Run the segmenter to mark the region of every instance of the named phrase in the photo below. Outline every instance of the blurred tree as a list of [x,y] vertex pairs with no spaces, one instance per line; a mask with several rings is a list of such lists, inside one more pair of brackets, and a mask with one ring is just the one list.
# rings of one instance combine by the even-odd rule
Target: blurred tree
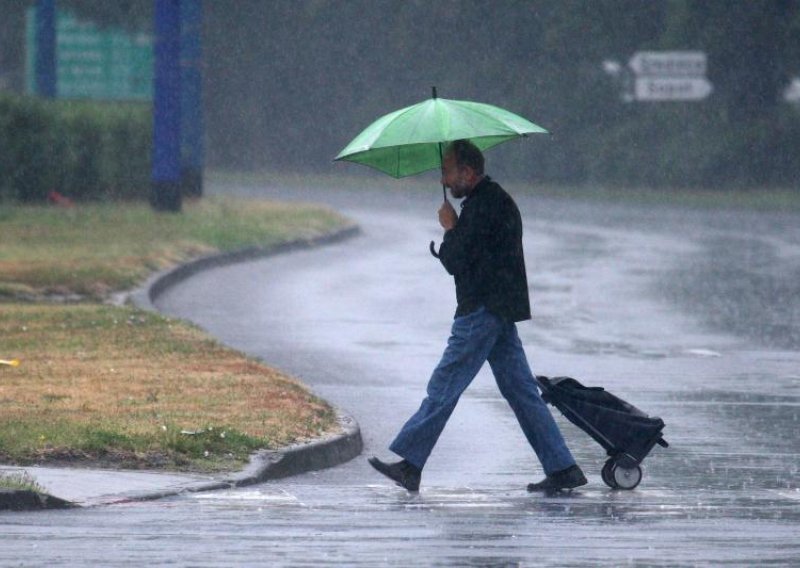
[[797,73],[797,60],[800,38],[798,31],[798,15],[800,4],[799,0],[735,0],[710,2],[703,0],[669,0],[666,25],[660,44],[664,49],[698,49],[708,53],[708,76],[714,86],[714,98],[722,102],[731,121],[773,113],[781,102],[782,92],[789,82],[792,72]]
[[[508,155],[509,174],[540,181],[694,185],[724,184],[736,178],[748,184],[787,179],[797,172],[792,159],[800,149],[797,110],[781,103],[780,95],[790,76],[800,74],[800,0],[591,0],[290,0],[206,0],[204,99],[207,120],[208,164],[213,167],[332,171],[330,159],[362,128],[381,114],[430,96],[430,86],[437,85],[441,97],[480,100],[507,107],[550,129],[555,134],[500,148],[491,156],[494,168]],[[622,103],[619,85],[601,69],[604,60],[613,59],[624,65],[635,52],[644,49],[701,49],[707,52],[713,96],[700,103]],[[150,28],[153,0],[57,0],[83,16],[105,24]],[[24,59],[24,8],[34,0],[0,0],[2,41],[1,61],[13,59],[20,70]]]
[[33,0],[26,1],[16,0],[0,0],[0,45],[0,90],[6,89],[18,91],[24,88],[25,35],[26,30],[25,21],[25,10],[34,4]]

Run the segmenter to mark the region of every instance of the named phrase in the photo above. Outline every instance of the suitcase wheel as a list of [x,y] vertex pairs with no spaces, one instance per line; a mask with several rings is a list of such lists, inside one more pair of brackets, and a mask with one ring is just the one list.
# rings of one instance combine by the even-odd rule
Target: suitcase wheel
[[613,458],[609,458],[604,465],[601,471],[601,476],[604,482],[613,489],[618,489],[631,490],[638,486],[642,478],[642,471],[639,465],[632,467],[623,467],[617,464]]

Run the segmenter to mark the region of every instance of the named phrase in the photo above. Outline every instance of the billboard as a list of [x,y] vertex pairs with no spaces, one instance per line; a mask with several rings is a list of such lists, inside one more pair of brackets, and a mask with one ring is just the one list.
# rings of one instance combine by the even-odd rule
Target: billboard
[[[129,100],[148,101],[152,99],[153,81],[153,39],[151,35],[112,28],[102,28],[91,22],[78,19],[68,12],[58,11],[56,18],[56,98],[76,99]],[[34,93],[36,45],[35,36],[35,7],[30,7],[26,15],[26,88],[29,93]]]

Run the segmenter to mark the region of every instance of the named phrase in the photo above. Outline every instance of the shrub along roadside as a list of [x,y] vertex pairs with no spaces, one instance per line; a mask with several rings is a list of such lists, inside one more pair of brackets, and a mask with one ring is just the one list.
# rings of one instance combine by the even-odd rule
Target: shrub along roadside
[[72,294],[95,290],[94,299],[101,300],[112,291],[131,287],[155,269],[207,252],[269,245],[295,238],[316,236],[346,225],[347,220],[321,207],[241,200],[204,200],[188,204],[182,215],[156,214],[144,205],[94,204],[67,209],[15,205],[0,211],[0,284],[7,292],[0,309],[0,359],[20,359],[19,367],[0,366],[0,461],[22,464],[53,463],[211,471],[238,467],[256,448],[273,448],[336,429],[335,411],[295,380],[219,344],[193,326],[132,308],[93,304],[20,303],[14,294],[24,290],[27,299],[39,299],[59,286],[59,293]]
[[152,122],[150,105],[138,103],[107,103],[72,101],[52,101],[2,94],[0,102],[0,200],[13,199],[28,203],[44,201],[50,191],[54,190],[76,200],[97,199],[145,199],[149,186]]

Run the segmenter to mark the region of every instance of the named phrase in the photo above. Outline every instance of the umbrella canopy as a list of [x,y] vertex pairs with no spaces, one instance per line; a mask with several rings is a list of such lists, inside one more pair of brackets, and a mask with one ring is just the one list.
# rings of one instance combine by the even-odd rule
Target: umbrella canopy
[[548,133],[545,129],[520,116],[498,107],[482,103],[436,98],[435,89],[433,98],[388,114],[373,122],[344,148],[335,159],[356,162],[379,170],[397,179],[441,167],[442,145],[455,140],[468,139],[480,149],[485,150],[508,140],[536,133]]

